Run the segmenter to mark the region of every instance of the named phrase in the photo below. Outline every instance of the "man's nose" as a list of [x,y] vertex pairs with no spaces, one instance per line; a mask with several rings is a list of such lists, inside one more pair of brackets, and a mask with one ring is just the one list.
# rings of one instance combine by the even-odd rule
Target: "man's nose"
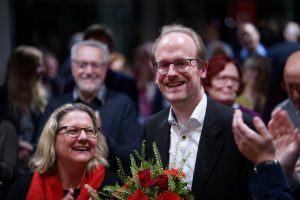
[[300,96],[300,90],[296,88],[294,88],[294,90],[293,88],[291,92],[293,99],[298,99]]
[[85,72],[88,73],[93,73],[94,72],[93,67],[91,64],[88,64],[86,67]]
[[172,63],[171,63],[168,69],[167,75],[170,76],[179,74],[178,73],[178,72],[174,64]]

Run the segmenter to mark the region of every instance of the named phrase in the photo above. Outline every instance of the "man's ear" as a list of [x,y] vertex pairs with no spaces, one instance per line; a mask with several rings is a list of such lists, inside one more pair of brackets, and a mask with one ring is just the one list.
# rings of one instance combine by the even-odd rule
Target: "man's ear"
[[200,74],[200,77],[203,78],[201,79],[206,78],[206,76],[208,65],[207,61],[205,61],[200,64],[201,65],[199,70]]

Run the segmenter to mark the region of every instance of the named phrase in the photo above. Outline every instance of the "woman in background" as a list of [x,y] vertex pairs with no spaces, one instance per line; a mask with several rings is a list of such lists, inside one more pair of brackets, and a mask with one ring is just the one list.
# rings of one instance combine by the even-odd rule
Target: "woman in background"
[[238,96],[237,101],[240,104],[261,114],[263,114],[265,106],[266,99],[266,95],[268,91],[269,85],[270,74],[271,72],[269,60],[260,56],[252,56],[247,58],[244,63],[242,69],[242,80],[244,85],[244,89],[240,96]]
[[230,107],[237,108],[253,116],[259,115],[252,110],[251,110],[244,107],[240,105],[235,101],[238,94],[242,91],[243,87],[240,80],[241,76],[241,73],[239,65],[236,61],[226,56],[215,56],[210,59],[208,65],[206,78],[203,81],[203,85],[205,90],[209,97],[222,104]]
[[18,46],[11,54],[8,60],[7,67],[7,71],[4,84],[0,89],[0,104],[5,118],[12,122],[16,129],[19,139],[19,151],[18,170],[18,174],[22,174],[29,170],[27,166],[27,162],[30,155],[32,154],[34,147],[33,141],[35,136],[39,118],[43,112],[46,104],[46,94],[41,81],[41,77],[44,72],[42,52],[34,47],[28,46]]

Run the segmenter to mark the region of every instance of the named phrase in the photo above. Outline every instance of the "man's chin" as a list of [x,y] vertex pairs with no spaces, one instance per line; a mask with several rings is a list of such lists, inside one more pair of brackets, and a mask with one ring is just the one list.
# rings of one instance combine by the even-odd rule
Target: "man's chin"
[[184,97],[176,96],[169,96],[167,97],[166,97],[168,101],[172,104],[174,104],[184,102],[185,98]]
[[86,93],[95,93],[97,90],[97,88],[93,87],[83,87],[78,89],[81,90],[79,91]]
[[83,84],[78,84],[78,89],[83,92],[88,93],[93,93],[97,91],[100,87],[100,86],[98,87],[97,85],[93,84],[81,83]]

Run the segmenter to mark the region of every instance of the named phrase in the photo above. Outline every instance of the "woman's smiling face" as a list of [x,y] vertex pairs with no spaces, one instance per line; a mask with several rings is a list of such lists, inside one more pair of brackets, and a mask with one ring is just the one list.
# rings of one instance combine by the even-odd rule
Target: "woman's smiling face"
[[224,69],[214,76],[211,80],[211,86],[205,88],[210,97],[215,100],[222,104],[227,106],[231,106],[234,104],[240,85],[240,79],[239,74],[237,68],[237,66],[232,63],[227,63]]
[[80,111],[73,111],[64,115],[59,123],[59,127],[72,126],[79,128],[81,128],[79,135],[75,137],[68,134],[65,128],[59,130],[56,136],[55,147],[56,157],[56,161],[63,164],[65,166],[71,166],[75,164],[83,163],[88,164],[93,158],[95,156],[97,140],[97,137],[88,137],[85,130],[82,128],[89,128],[95,130],[92,120],[87,112]]

